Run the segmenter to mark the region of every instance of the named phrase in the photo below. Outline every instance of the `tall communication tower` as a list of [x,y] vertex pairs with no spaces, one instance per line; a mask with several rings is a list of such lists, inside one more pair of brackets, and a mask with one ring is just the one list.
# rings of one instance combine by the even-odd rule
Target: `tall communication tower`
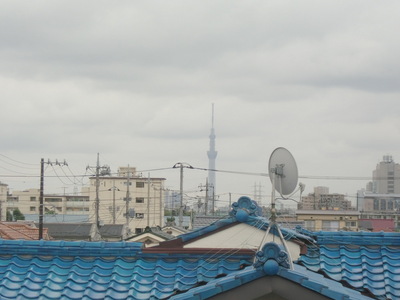
[[214,206],[215,194],[216,187],[215,168],[215,163],[217,155],[217,151],[215,149],[215,141],[216,137],[214,127],[214,102],[212,105],[212,123],[211,132],[209,136],[210,140],[209,146],[210,145],[209,151],[207,151],[207,154],[209,159],[208,184],[210,188],[209,189],[208,198],[210,198],[205,200],[207,200],[212,199],[213,203],[213,208]]

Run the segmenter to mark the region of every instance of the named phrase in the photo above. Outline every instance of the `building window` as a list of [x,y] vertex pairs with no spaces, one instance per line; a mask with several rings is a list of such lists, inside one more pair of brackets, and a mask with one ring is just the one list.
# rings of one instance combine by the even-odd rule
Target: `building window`
[[381,205],[380,210],[386,210],[386,200],[385,199],[381,199],[380,202],[380,207]]
[[62,202],[62,198],[45,198],[45,200],[43,201],[48,202]]
[[144,203],[144,198],[142,197],[136,197],[136,203]]
[[35,206],[31,206],[30,209],[30,211],[36,211],[36,207]]
[[388,210],[394,210],[394,205],[393,200],[388,200],[387,207]]
[[325,231],[338,231],[339,229],[339,221],[322,221],[322,230]]
[[374,199],[373,209],[375,210],[379,210],[379,200],[378,199]]
[[136,182],[136,188],[144,188],[144,184],[145,186],[144,182]]
[[354,221],[350,221],[352,222],[346,222],[346,227],[356,227],[356,222]]
[[36,201],[36,197],[30,197],[30,201]]
[[143,219],[144,217],[144,213],[136,213],[135,216],[135,218],[139,219]]
[[136,234],[139,234],[143,232],[143,228],[136,228],[135,231]]
[[306,230],[314,231],[315,229],[315,221],[313,220],[305,220],[304,222],[304,226]]

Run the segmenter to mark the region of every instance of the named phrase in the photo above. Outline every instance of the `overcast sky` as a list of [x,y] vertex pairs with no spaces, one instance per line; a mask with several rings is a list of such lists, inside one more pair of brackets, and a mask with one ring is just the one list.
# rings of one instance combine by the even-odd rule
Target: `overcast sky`
[[[386,154],[392,154],[395,161],[400,162],[400,36],[399,1],[284,1],[21,1],[10,0],[0,2],[0,137],[1,141],[0,180],[12,189],[39,188],[39,179],[25,176],[39,173],[40,158],[66,160],[69,168],[46,168],[46,176],[73,174],[80,176],[86,173],[86,165],[96,165],[96,155],[100,152],[100,163],[109,165],[114,173],[121,166],[134,166],[147,177],[149,170],[171,168],[176,162],[185,162],[195,167],[207,168],[212,102],[215,106],[216,169],[252,173],[267,173],[269,156],[276,147],[286,147],[296,159],[301,182],[306,184],[305,194],[312,192],[315,185],[329,186],[331,193],[344,193],[354,196],[357,190],[364,187],[373,170]],[[226,201],[230,191],[234,201],[242,194],[254,195],[254,184],[261,185],[263,195],[271,194],[270,182],[267,177],[217,172],[217,193],[222,201]],[[206,171],[184,169],[184,190],[191,196],[200,194],[198,186],[205,183]],[[72,176],[62,180],[45,179],[45,192],[73,192]],[[166,188],[179,189],[179,172],[176,168],[149,172],[151,177],[166,177]]]

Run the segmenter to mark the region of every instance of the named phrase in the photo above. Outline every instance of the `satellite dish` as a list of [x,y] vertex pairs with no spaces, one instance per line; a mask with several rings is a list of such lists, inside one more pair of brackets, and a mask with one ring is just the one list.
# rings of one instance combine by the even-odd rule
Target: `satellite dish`
[[276,191],[277,191],[282,195],[288,195],[292,193],[295,189],[297,185],[298,179],[298,171],[296,163],[294,158],[290,152],[286,148],[280,147],[274,150],[271,155],[269,161],[268,170],[269,168],[270,179]]
[[273,151],[270,157],[268,166],[270,179],[273,187],[272,189],[271,202],[271,221],[261,242],[259,249],[260,250],[264,243],[272,227],[275,228],[288,255],[290,268],[293,270],[293,263],[290,252],[282,233],[276,221],[277,215],[275,205],[275,190],[279,192],[284,199],[283,195],[289,195],[294,191],[297,185],[298,177],[298,171],[296,163],[293,157],[289,151],[283,147],[279,147]]

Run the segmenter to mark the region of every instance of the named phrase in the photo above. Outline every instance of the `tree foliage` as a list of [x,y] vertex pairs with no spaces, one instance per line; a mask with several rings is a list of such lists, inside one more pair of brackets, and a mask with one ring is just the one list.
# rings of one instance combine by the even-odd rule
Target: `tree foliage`
[[16,221],[21,220],[25,220],[25,217],[19,209],[18,208],[14,210],[13,211],[13,220]]

